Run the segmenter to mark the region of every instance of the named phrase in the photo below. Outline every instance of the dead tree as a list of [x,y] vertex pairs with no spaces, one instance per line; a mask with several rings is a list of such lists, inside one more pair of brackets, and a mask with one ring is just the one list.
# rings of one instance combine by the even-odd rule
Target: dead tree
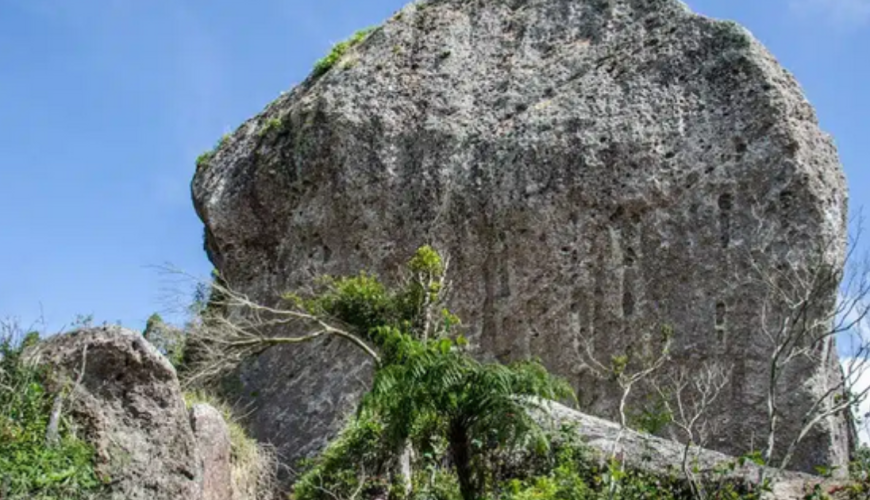
[[[377,348],[366,335],[343,323],[338,319],[307,308],[301,295],[296,293],[283,295],[276,305],[266,305],[250,298],[234,288],[223,279],[213,279],[209,282],[196,280],[210,287],[208,308],[203,308],[202,316],[188,325],[188,342],[196,351],[196,362],[191,374],[185,381],[189,384],[195,384],[203,380],[212,379],[230,371],[244,361],[274,346],[310,342],[324,336],[335,336],[349,342],[366,354],[377,366],[382,362]],[[436,271],[423,265],[415,267],[412,259],[409,271],[401,279],[399,289],[419,290],[419,306],[414,322],[415,336],[420,339],[436,338],[444,334],[445,324],[439,318],[450,289],[450,282],[446,279],[449,262],[446,258]],[[164,268],[167,273],[189,279],[196,279],[176,269]],[[303,290],[303,294],[314,294],[309,290]],[[212,314],[208,310],[220,312]],[[289,331],[295,335],[285,335]]]
[[674,367],[666,371],[664,375],[654,379],[652,384],[662,401],[672,426],[679,432],[680,436],[672,436],[673,440],[684,443],[681,462],[681,469],[697,498],[703,499],[708,497],[703,485],[703,481],[697,478],[690,464],[691,451],[694,446],[698,451],[705,446],[711,435],[715,433],[711,416],[712,407],[730,380],[731,369],[714,362],[707,362],[697,369],[691,369],[687,367]]
[[[229,314],[218,314],[206,316],[200,321],[190,326],[188,343],[196,350],[195,365],[185,383],[192,385],[218,377],[237,367],[244,361],[274,346],[309,342],[327,335],[339,337],[353,344],[373,360],[376,364],[380,363],[380,356],[365,338],[334,322],[310,313],[292,303],[276,307],[263,305],[222,284],[212,284],[220,293],[219,305],[227,309]],[[291,336],[274,333],[279,330],[300,332]]]
[[589,337],[582,339],[581,354],[586,368],[597,377],[604,380],[612,380],[619,387],[620,393],[618,412],[620,427],[620,433],[615,441],[611,455],[615,456],[622,433],[628,428],[627,413],[627,403],[635,386],[643,381],[647,381],[656,372],[666,365],[670,357],[670,348],[673,337],[673,331],[668,327],[661,327],[661,348],[657,352],[645,355],[634,354],[634,350],[630,349],[624,353],[611,356],[609,360],[602,360],[595,351],[594,344],[594,337]]
[[[844,245],[837,237],[831,237],[819,242],[794,242],[783,246],[789,250],[772,257],[766,255],[764,246],[775,240],[766,224],[759,222],[755,248],[750,249],[747,260],[751,273],[747,285],[761,291],[757,314],[757,329],[764,343],[767,370],[767,418],[766,439],[762,457],[767,464],[782,470],[789,466],[800,443],[825,420],[849,412],[867,397],[869,387],[858,387],[857,382],[870,366],[870,339],[865,335],[870,305],[870,264],[867,255],[859,255],[860,229]],[[821,389],[798,418],[799,426],[793,435],[782,435],[780,425],[782,417],[780,406],[785,394],[801,388],[786,386],[797,382],[783,376],[800,362],[819,367],[834,364],[837,356],[836,342],[840,342],[847,354],[840,373],[826,378]]]

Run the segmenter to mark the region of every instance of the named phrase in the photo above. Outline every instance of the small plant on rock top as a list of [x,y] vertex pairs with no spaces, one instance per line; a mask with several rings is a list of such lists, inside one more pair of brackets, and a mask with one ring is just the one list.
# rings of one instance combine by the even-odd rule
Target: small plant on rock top
[[315,64],[313,72],[313,77],[318,77],[328,72],[348,51],[361,43],[375,28],[366,28],[355,33],[348,39],[334,45],[329,54],[318,60]]

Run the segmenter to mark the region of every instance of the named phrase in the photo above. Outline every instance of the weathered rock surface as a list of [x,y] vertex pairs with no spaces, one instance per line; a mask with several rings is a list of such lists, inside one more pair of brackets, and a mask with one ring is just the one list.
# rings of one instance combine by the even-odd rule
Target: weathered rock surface
[[35,362],[47,364],[58,382],[69,383],[74,387],[65,410],[81,429],[86,439],[96,448],[99,472],[111,479],[106,498],[114,500],[171,500],[200,498],[200,459],[174,368],[159,352],[138,333],[119,327],[100,327],[80,330],[50,338],[39,346],[33,354]]
[[[680,443],[629,430],[621,430],[618,424],[578,412],[557,403],[550,403],[547,415],[542,419],[542,423],[558,426],[565,424],[572,425],[585,443],[605,459],[613,455],[623,457],[627,466],[664,476],[675,474],[684,478],[681,467],[685,447]],[[826,492],[835,490],[839,486],[836,482],[805,474],[793,472],[781,472],[775,469],[760,467],[750,461],[744,461],[742,466],[736,458],[714,451],[693,447],[688,454],[696,479],[706,478],[712,481],[736,479],[746,484],[757,484],[760,477],[770,478],[772,490],[767,497],[779,500],[802,500],[819,484]],[[728,464],[735,464],[734,470],[729,470]]]
[[[773,266],[787,258],[799,264],[808,262],[819,241],[832,241],[825,262],[839,264],[846,209],[844,180],[836,151],[795,81],[751,35],[739,26],[694,15],[677,0],[435,0],[408,6],[351,51],[326,75],[308,80],[239,128],[197,172],[192,184],[194,203],[206,227],[206,246],[212,261],[231,285],[264,302],[320,274],[347,274],[370,269],[390,280],[416,247],[429,242],[450,256],[453,281],[452,305],[483,354],[504,359],[539,355],[550,369],[571,379],[590,413],[612,418],[618,401],[613,387],[590,376],[583,363],[583,338],[596,337],[595,349],[605,361],[639,341],[653,351],[649,336],[660,322],[674,326],[674,358],[687,367],[718,359],[733,368],[731,382],[714,411],[718,430],[710,447],[735,455],[763,441],[768,352],[757,327],[764,290],[746,284],[750,272],[745,256],[755,254],[760,266]],[[245,372],[240,389],[256,403],[252,429],[291,459],[315,452],[365,385],[370,369],[353,348],[336,341],[283,349],[265,354]],[[781,379],[789,397],[781,403],[781,437],[795,435],[803,410],[836,374],[835,350],[827,343],[816,360],[800,361]],[[819,464],[844,465],[849,447],[844,417],[834,417],[803,443],[793,465],[807,471]]]
[[194,404],[190,409],[190,423],[192,427],[202,461],[202,500],[232,500],[232,483],[231,444],[228,426],[219,411],[209,404]]

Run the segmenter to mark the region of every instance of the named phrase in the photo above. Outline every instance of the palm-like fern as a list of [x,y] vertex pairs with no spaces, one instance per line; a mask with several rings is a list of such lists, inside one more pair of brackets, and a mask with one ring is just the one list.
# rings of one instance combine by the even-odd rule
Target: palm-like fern
[[482,492],[484,476],[479,460],[484,448],[473,444],[487,441],[490,448],[509,449],[539,428],[529,412],[541,399],[552,400],[571,398],[574,394],[567,382],[550,375],[540,363],[528,361],[507,366],[496,363],[481,363],[464,351],[462,338],[457,342],[446,339],[420,341],[393,329],[385,329],[379,332],[385,350],[389,351],[391,362],[376,372],[373,389],[364,400],[363,407],[379,414],[384,421],[386,436],[397,446],[406,442],[418,422],[425,419],[427,432],[442,432],[447,439],[449,456],[458,478],[464,500],[474,500]]

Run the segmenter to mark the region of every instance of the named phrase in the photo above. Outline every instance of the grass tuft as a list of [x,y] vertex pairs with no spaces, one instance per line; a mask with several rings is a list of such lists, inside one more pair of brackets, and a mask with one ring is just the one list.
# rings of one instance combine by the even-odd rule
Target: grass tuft
[[330,53],[316,62],[313,71],[314,77],[320,77],[326,73],[336,65],[349,50],[358,45],[375,29],[373,28],[366,28],[355,33],[347,40],[341,42],[333,46]]
[[278,132],[282,130],[283,126],[281,119],[277,117],[272,118],[268,119],[258,132],[258,136],[262,137],[269,134],[274,131]]
[[230,137],[230,134],[224,134],[221,138],[217,143],[214,148],[199,155],[196,160],[196,165],[197,171],[208,168],[212,159],[215,155],[218,150],[226,144]]

